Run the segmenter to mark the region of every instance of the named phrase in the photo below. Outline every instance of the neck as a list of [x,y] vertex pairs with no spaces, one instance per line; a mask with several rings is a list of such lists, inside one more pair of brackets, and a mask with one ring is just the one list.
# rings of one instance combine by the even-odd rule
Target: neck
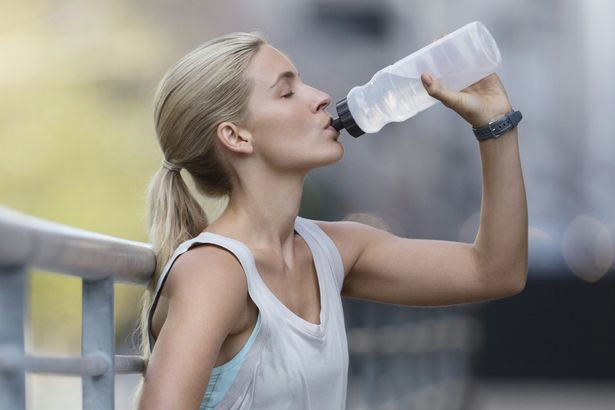
[[231,233],[248,245],[252,250],[278,250],[285,254],[284,249],[292,249],[294,241],[294,223],[299,211],[305,175],[296,175],[286,174],[273,177],[270,175],[266,178],[259,178],[257,183],[249,178],[236,185],[230,197],[229,204],[221,216],[215,221],[216,225]]

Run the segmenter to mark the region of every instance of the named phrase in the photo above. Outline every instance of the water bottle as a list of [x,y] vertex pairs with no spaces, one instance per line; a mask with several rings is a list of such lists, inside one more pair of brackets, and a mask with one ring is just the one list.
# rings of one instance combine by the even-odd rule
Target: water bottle
[[377,132],[388,122],[401,122],[432,106],[439,101],[428,94],[420,79],[421,73],[429,73],[449,89],[459,91],[493,73],[501,65],[501,55],[495,40],[483,24],[475,21],[464,26],[389,66],[378,71],[367,84],[352,88],[346,97],[335,105],[339,117],[331,123],[338,131],[344,128],[355,138],[363,134]]

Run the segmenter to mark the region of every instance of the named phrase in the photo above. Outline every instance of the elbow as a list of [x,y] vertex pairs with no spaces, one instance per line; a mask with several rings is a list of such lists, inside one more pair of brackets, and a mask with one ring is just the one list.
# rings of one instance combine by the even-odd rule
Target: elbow
[[527,252],[522,255],[509,259],[506,261],[498,260],[499,263],[483,264],[483,269],[479,269],[487,287],[487,291],[490,295],[490,299],[496,299],[514,296],[520,293],[525,289],[528,273],[528,258]]
[[525,288],[527,280],[527,275],[528,271],[527,262],[516,266],[507,268],[503,267],[491,269],[486,276],[488,278],[488,291],[489,295],[488,300],[493,299],[498,299],[510,297],[520,294]]
[[510,283],[508,296],[514,296],[522,292],[525,288],[527,282],[528,270],[527,258],[522,265],[511,270],[508,276]]
[[526,278],[520,280],[511,287],[511,290],[508,296],[514,296],[519,294],[525,289],[526,283]]

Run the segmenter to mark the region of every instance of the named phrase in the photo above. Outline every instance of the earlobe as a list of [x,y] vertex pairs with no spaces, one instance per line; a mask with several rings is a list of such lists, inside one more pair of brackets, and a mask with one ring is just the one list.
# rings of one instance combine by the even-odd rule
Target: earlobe
[[228,122],[219,123],[217,130],[217,137],[223,147],[233,152],[249,154],[253,151],[251,134],[246,129],[239,129],[235,124]]

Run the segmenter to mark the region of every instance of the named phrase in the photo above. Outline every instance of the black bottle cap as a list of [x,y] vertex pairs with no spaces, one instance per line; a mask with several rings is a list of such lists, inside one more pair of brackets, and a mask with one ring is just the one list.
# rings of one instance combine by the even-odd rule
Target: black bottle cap
[[347,99],[345,98],[337,102],[336,106],[336,110],[339,118],[333,120],[331,125],[337,130],[340,131],[343,127],[347,130],[350,135],[356,138],[366,133],[357,125],[348,108]]

